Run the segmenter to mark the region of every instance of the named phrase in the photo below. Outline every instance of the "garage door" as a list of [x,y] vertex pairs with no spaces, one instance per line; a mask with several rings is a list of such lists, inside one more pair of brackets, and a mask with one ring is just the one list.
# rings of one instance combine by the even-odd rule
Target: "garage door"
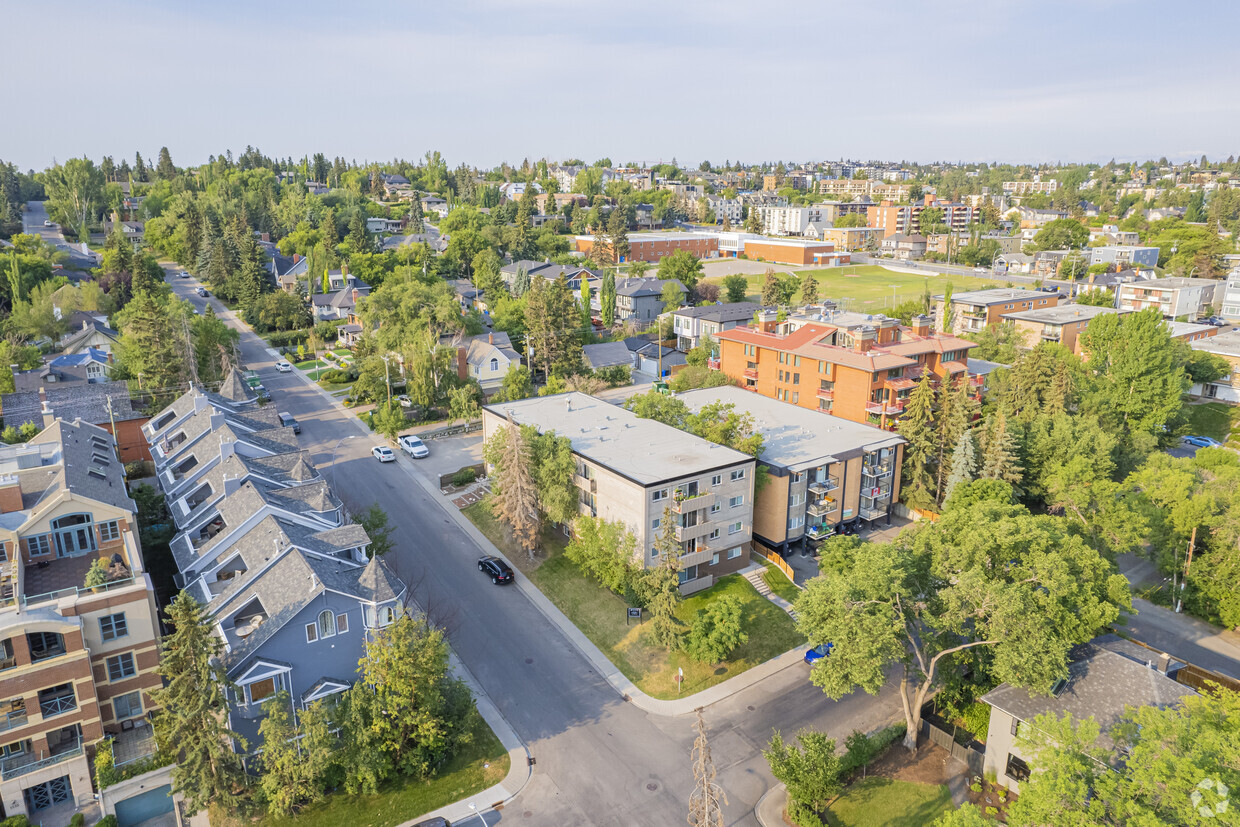
[[116,803],[116,813],[119,827],[133,827],[145,821],[173,812],[173,801],[170,784],[162,786]]

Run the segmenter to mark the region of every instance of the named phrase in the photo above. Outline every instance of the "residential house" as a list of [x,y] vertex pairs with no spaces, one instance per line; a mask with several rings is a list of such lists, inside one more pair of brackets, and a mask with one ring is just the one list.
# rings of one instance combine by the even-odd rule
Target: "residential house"
[[485,394],[489,395],[500,389],[504,378],[510,369],[521,364],[521,356],[514,350],[508,332],[493,331],[488,333],[472,337],[459,349],[464,353],[463,363],[458,360],[458,371],[465,371],[461,378],[471,378],[478,382]]
[[373,234],[392,233],[400,233],[403,228],[403,223],[401,219],[393,219],[377,217],[370,217],[366,219],[366,228],[368,232]]
[[220,662],[237,689],[231,700],[228,724],[255,746],[264,700],[283,690],[289,691],[292,712],[349,687],[369,633],[394,621],[403,609],[407,590],[381,558],[368,559],[369,537],[361,526],[345,522],[344,507],[271,409],[243,410],[226,398],[194,388],[157,415],[147,429],[159,481],[178,532],[170,543],[178,585],[206,605],[224,647]]
[[36,391],[41,388],[75,386],[108,381],[113,367],[113,354],[89,348],[75,353],[56,356],[40,368],[14,372],[15,389],[19,391]]
[[1035,256],[1017,252],[1003,253],[996,256],[994,263],[995,268],[1003,268],[1004,272],[1028,273],[1032,270],[1035,260]]
[[1168,207],[1157,207],[1144,210],[1144,214],[1147,221],[1152,222],[1169,218],[1185,218],[1187,209],[1184,207],[1166,206]]
[[[0,790],[6,817],[23,815],[44,823],[65,823],[73,812],[93,804],[92,771],[94,752],[102,738],[111,737],[116,760],[135,760],[154,754],[150,693],[162,685],[157,671],[161,631],[151,581],[147,575],[136,528],[136,505],[128,495],[112,435],[88,422],[56,420],[26,444],[0,446],[0,622],[0,728],[7,730],[0,765]],[[86,575],[98,559],[106,562],[104,584],[86,589]]]
[[1093,243],[1099,240],[1111,245],[1127,245],[1134,246],[1139,244],[1139,233],[1135,231],[1129,231],[1121,230],[1117,225],[1110,224],[1100,227],[1089,227],[1089,242]]
[[99,427],[112,434],[122,463],[152,460],[141,429],[149,417],[132,409],[127,381],[108,381],[96,383],[50,386],[4,394],[0,399],[5,427],[20,428],[29,422],[42,429],[56,419],[67,421],[82,421]]
[[289,293],[304,293],[308,272],[308,259],[296,254],[290,257],[276,256],[272,262],[272,274],[279,289]]
[[1083,354],[1080,336],[1095,317],[1121,312],[1114,308],[1072,304],[1042,307],[1035,309],[1002,314],[1002,319],[1013,325],[1021,334],[1024,348],[1032,348],[1042,342],[1056,342],[1079,356]]
[[1108,245],[1088,248],[1091,266],[1102,263],[1113,265],[1118,269],[1126,269],[1133,265],[1140,265],[1148,267],[1155,267],[1158,263],[1160,248],[1148,246],[1118,245]]
[[752,415],[755,432],[764,436],[763,452],[757,459],[769,478],[757,493],[754,504],[754,541],[770,550],[785,555],[794,547],[814,546],[841,526],[862,521],[872,524],[882,520],[889,525],[892,504],[898,502],[904,439],[887,431],[750,393],[732,385],[688,391],[677,396],[694,412],[714,403],[731,404],[737,413]]
[[1207,399],[1213,399],[1234,404],[1240,403],[1240,330],[1230,330],[1210,337],[1191,342],[1190,347],[1195,350],[1213,354],[1220,357],[1228,363],[1231,369],[1228,374],[1213,382],[1194,384],[1190,390],[1193,395]]
[[[316,321],[348,318],[355,310],[360,299],[369,295],[371,287],[345,271],[329,271],[329,292],[325,293],[314,292],[310,297],[314,317]],[[321,286],[316,284],[314,287],[317,291]]]
[[1222,296],[1218,297],[1218,288],[1216,288],[1216,300],[1220,305],[1218,315],[1231,321],[1240,321],[1240,268],[1230,271],[1222,287]]
[[585,279],[591,286],[592,292],[597,292],[597,288],[602,278],[601,272],[582,267],[561,265],[549,261],[520,260],[500,267],[500,277],[509,287],[513,286],[519,274],[524,271],[531,279],[538,278],[554,281],[563,276],[569,290],[575,293],[580,289],[581,282]]
[[1035,275],[1045,278],[1056,278],[1062,264],[1069,256],[1078,255],[1078,251],[1066,249],[1061,250],[1047,250],[1039,251],[1034,254],[1033,265],[1030,272]]
[[84,311],[74,311],[66,320],[69,331],[57,341],[56,346],[62,354],[76,354],[88,348],[110,355],[118,345],[120,337],[119,332],[109,327],[105,314],[88,313]]
[[661,563],[655,543],[664,519],[673,520],[679,548],[681,589],[686,595],[711,586],[717,577],[735,572],[748,565],[753,526],[755,458],[653,420],[640,418],[622,407],[576,392],[485,406],[483,410],[483,439],[488,439],[511,420],[518,425],[532,425],[544,434],[553,432],[568,439],[572,445],[581,513],[622,524],[637,538],[635,563],[645,567]]
[[881,249],[884,254],[890,254],[899,259],[914,260],[923,258],[927,250],[928,242],[925,236],[917,235],[906,235],[902,233],[897,233],[886,236],[881,243]]
[[831,244],[837,251],[850,252],[877,248],[883,236],[883,230],[878,227],[836,227],[824,228],[819,235],[822,240]]
[[[667,284],[674,284],[679,290],[682,298],[677,302],[678,306],[683,304],[683,298],[688,292],[678,280],[661,280],[657,278],[616,278],[616,321],[622,322],[633,321],[639,324],[648,324],[654,322],[665,310],[662,294]],[[602,320],[605,326],[611,323],[607,320]]]
[[[1060,294],[1013,288],[997,288],[951,294],[949,308],[944,295],[934,295],[937,328],[942,329],[948,328],[956,335],[977,332],[993,324],[1001,323],[1004,314],[1057,306],[1060,299]],[[945,324],[944,320],[950,318],[950,325]]]
[[1113,769],[1121,769],[1122,756],[1109,732],[1132,707],[1151,706],[1163,708],[1177,705],[1196,691],[1173,678],[1182,665],[1159,653],[1113,635],[1106,635],[1072,649],[1067,674],[1044,691],[1033,691],[1004,683],[980,698],[991,707],[985,746],[984,771],[996,775],[998,783],[1018,793],[1020,784],[1031,776],[1030,757],[1017,746],[1017,735],[1039,715],[1050,714],[1059,717],[1069,714],[1076,722],[1090,717],[1103,730],[1094,745],[1111,752]]
[[536,195],[543,192],[542,187],[536,183],[514,182],[505,182],[499,186],[499,191],[501,196],[512,202],[518,202],[528,189],[533,191]]
[[739,302],[728,304],[720,304],[683,308],[673,311],[673,332],[677,339],[677,350],[686,353],[701,344],[708,343],[718,332],[747,324],[754,319],[754,314],[763,309],[761,305],[753,302]]
[[583,360],[586,366],[593,370],[619,366],[626,366],[631,369],[634,363],[633,354],[623,342],[602,342],[583,346]]
[[441,235],[429,226],[427,232],[388,236],[380,239],[380,246],[383,251],[394,251],[406,245],[425,244],[435,253],[442,253],[446,251],[448,242],[447,237]]
[[1154,307],[1167,319],[1172,320],[1182,316],[1190,318],[1207,315],[1204,311],[1214,303],[1216,289],[1220,284],[1217,280],[1173,277],[1120,284],[1117,293],[1117,306],[1123,310],[1138,310]]
[[979,241],[992,241],[997,244],[1000,253],[1005,254],[1020,253],[1022,249],[1022,239],[1018,236],[995,233],[988,233],[980,237]]
[[117,213],[113,212],[110,220],[104,222],[105,235],[111,235],[116,229],[120,230],[125,240],[136,250],[140,248],[144,240],[145,222],[141,221],[124,221],[120,219]]
[[420,199],[420,203],[424,214],[429,214],[433,213],[442,218],[448,214],[449,208],[448,202],[444,199],[434,195],[430,195]]
[[739,327],[716,334],[721,347],[720,370],[741,387],[775,399],[863,423],[894,428],[917,381],[927,373],[933,383],[967,381],[976,387],[978,383],[967,373],[965,361],[973,342],[933,331],[929,317],[917,316],[910,327],[901,326],[895,318],[844,312],[823,321],[807,322],[786,334]]

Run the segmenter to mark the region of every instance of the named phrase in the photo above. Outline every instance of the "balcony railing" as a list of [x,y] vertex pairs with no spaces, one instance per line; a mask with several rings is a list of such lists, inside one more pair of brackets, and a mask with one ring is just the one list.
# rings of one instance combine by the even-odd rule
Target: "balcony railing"
[[817,390],[817,397],[820,399],[829,400],[833,400],[834,396],[834,392],[833,389],[825,389],[821,388]]
[[892,467],[890,463],[877,463],[875,464],[863,464],[862,471],[863,475],[879,478],[889,476],[892,472]]
[[671,506],[673,513],[683,513],[708,508],[715,503],[717,494],[708,491],[689,496],[674,496]]
[[828,496],[821,499],[810,502],[807,506],[807,514],[818,517],[824,517],[840,508],[838,502]]
[[866,404],[866,412],[871,414],[880,415],[895,415],[903,412],[904,408],[904,400],[894,400],[896,401],[876,402],[870,402]]
[[0,717],[0,731],[6,731],[24,726],[28,720],[27,711],[23,709],[10,712]]
[[61,751],[42,758],[35,758],[31,755],[18,755],[3,759],[0,763],[0,774],[7,780],[19,777],[44,768],[70,760],[83,754],[83,747],[77,738]]
[[839,488],[839,480],[833,477],[829,477],[824,481],[814,481],[809,484],[808,489],[811,493],[815,493],[824,494]]
[[721,360],[716,358],[712,358],[707,360],[707,365],[709,369],[714,370],[721,370]]
[[743,372],[744,377],[752,379],[758,379],[758,370],[755,368],[746,368]]
[[806,533],[809,538],[813,540],[818,540],[830,536],[834,533],[834,527],[826,524],[811,524],[806,526]]
[[879,508],[863,506],[859,510],[859,514],[863,519],[870,520],[881,518],[887,514],[887,508]]
[[77,708],[76,698],[71,695],[66,695],[40,701],[40,710],[43,717],[46,718],[76,710]]
[[704,522],[692,526],[684,527],[678,525],[674,526],[674,534],[678,542],[682,542],[707,535],[707,534],[719,527],[710,523]]

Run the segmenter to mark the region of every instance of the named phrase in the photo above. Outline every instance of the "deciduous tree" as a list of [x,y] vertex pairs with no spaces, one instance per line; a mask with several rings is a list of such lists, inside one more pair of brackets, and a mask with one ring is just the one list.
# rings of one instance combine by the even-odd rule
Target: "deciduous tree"
[[495,467],[493,509],[497,518],[506,526],[514,542],[533,560],[537,549],[540,513],[537,484],[533,476],[532,451],[520,427],[516,425],[510,414],[505,427],[492,436],[492,444],[488,446]]

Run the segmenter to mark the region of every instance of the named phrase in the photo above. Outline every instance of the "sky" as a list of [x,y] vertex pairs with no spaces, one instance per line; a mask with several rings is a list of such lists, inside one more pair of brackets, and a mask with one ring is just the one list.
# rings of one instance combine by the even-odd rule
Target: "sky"
[[76,156],[153,159],[165,145],[178,165],[202,164],[208,156],[253,145],[269,156],[298,158],[316,152],[358,161],[414,159],[435,148],[450,163],[483,167],[535,158],[659,162],[832,160],[1036,162],[1211,158],[1240,153],[1240,66],[1229,38],[1240,20],[1240,3],[1127,0],[852,0],[625,0],[139,0],[27,2],[0,0],[0,48],[7,82],[0,110],[0,158],[27,170]]

